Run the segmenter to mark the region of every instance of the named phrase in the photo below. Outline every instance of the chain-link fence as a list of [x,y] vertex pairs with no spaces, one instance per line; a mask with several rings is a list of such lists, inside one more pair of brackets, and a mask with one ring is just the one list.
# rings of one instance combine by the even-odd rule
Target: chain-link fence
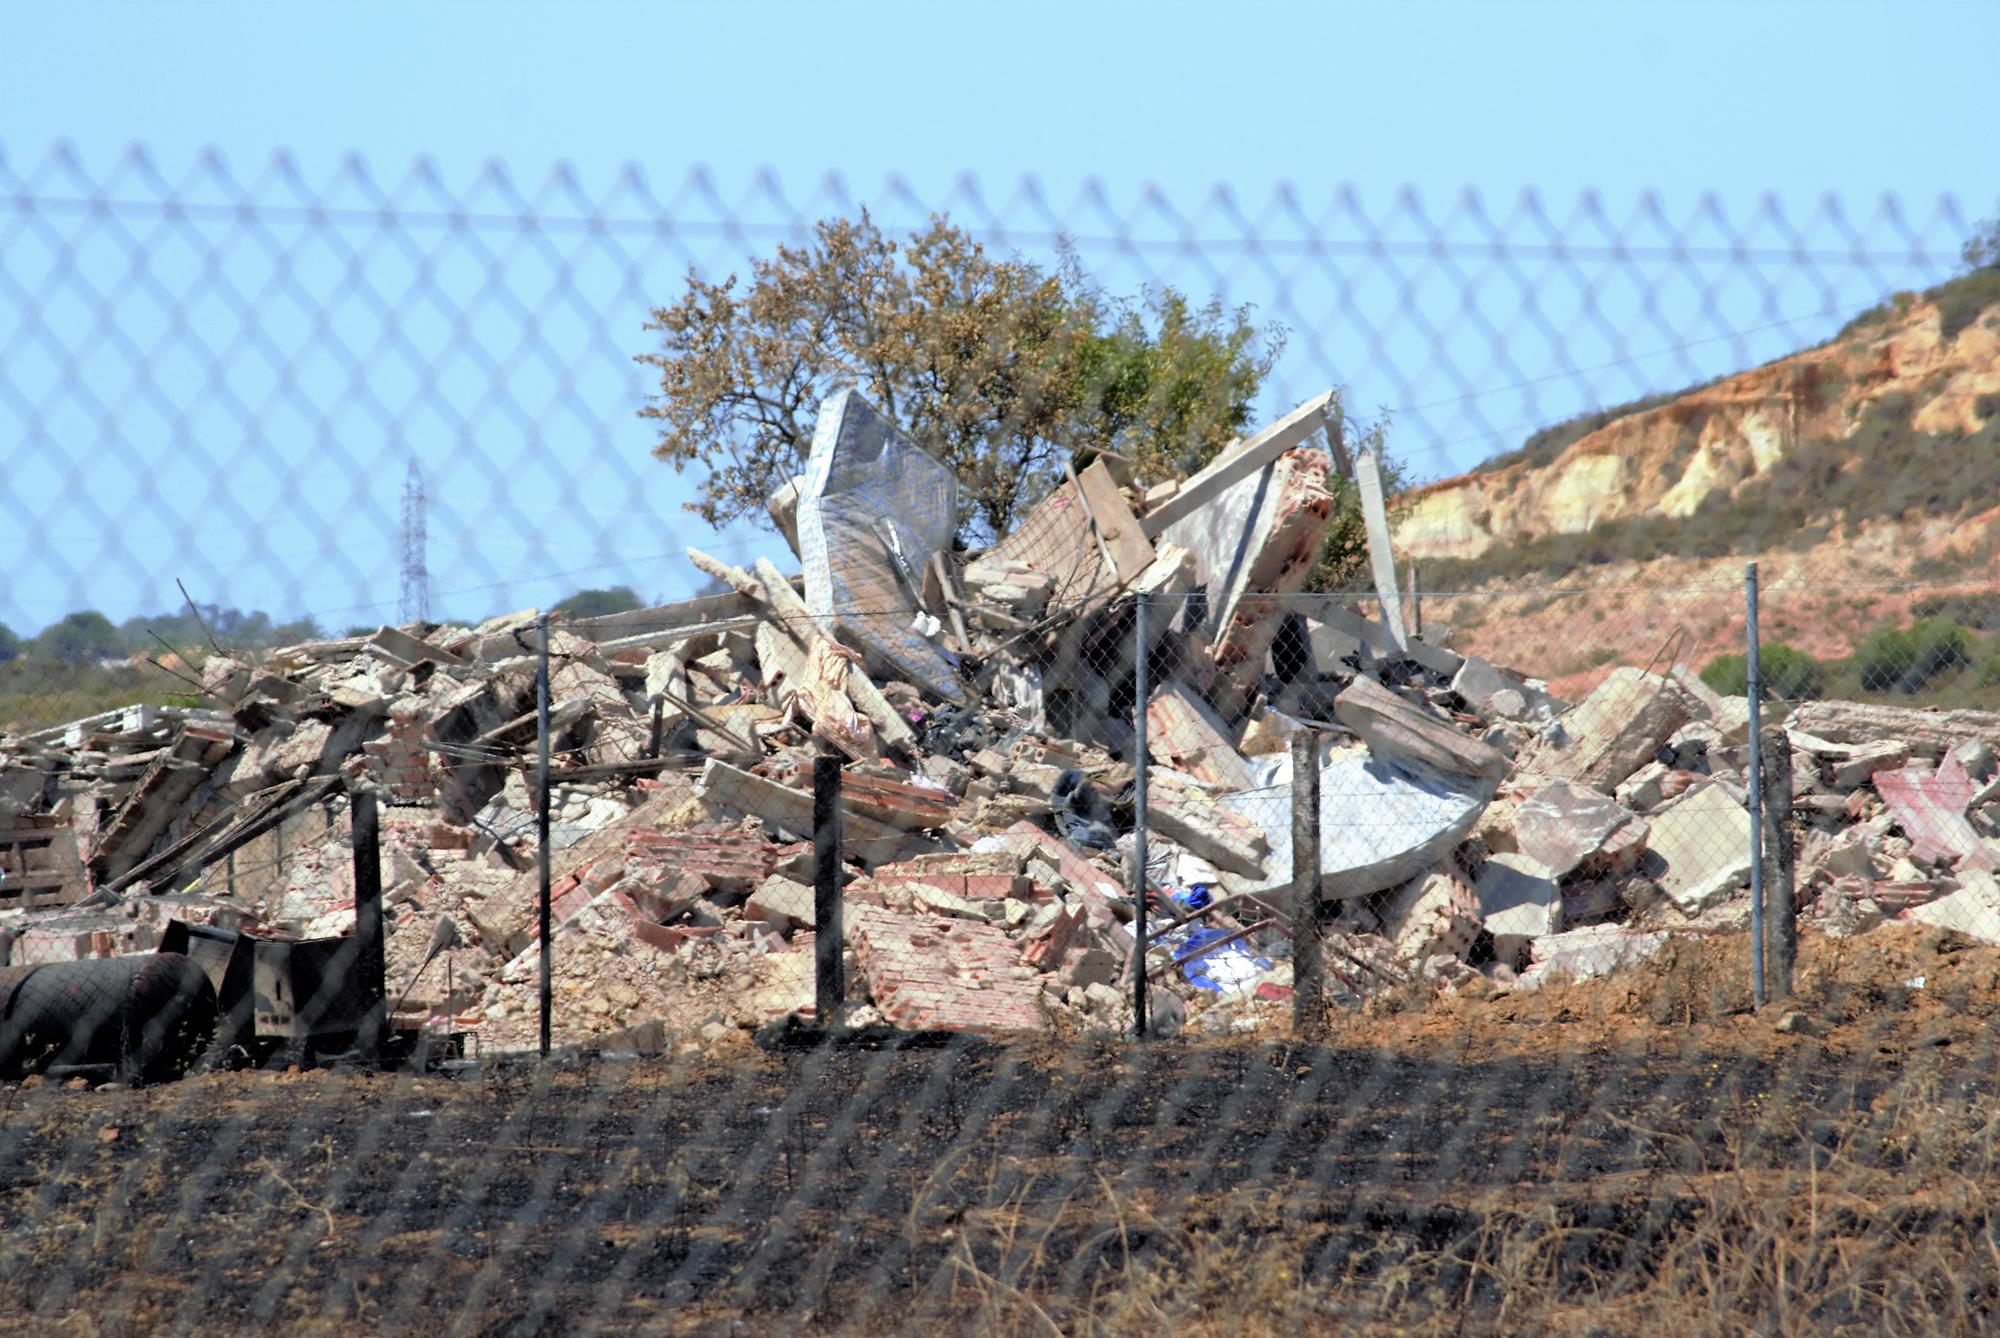
[[[500,170],[455,193],[429,168],[382,190],[357,164],[314,186],[287,162],[248,182],[212,160],[171,184],[140,154],[100,180],[62,151],[30,168],[0,158],[0,404],[6,617],[45,631],[0,647],[0,1223],[1,1316],[35,1331],[334,1325],[382,1330],[987,1328],[999,1332],[1286,1331],[1987,1329],[1995,1306],[1990,1019],[2000,1008],[2000,611],[1991,577],[2000,295],[1950,273],[1970,225],[1957,207],[1730,211],[1419,202],[1172,206],[886,193],[884,216],[947,208],[993,246],[1048,248],[1062,232],[1105,284],[1157,280],[1260,305],[1293,332],[1243,435],[1187,477],[1158,478],[1115,450],[1081,454],[987,546],[962,545],[953,475],[859,395],[831,396],[771,536],[683,546],[668,471],[643,459],[637,327],[691,263],[712,273],[855,202],[647,189],[516,191]],[[1377,443],[1351,439],[1328,383],[1396,410],[1387,453],[1433,475],[1529,440],[1494,467],[1380,499]],[[664,597],[617,613],[484,613],[566,594],[582,576]],[[68,614],[94,607],[160,634],[138,661]],[[1729,373],[1822,339],[1798,358],[1536,432],[1559,416]],[[1335,565],[1327,536],[1352,515],[1355,546]]]

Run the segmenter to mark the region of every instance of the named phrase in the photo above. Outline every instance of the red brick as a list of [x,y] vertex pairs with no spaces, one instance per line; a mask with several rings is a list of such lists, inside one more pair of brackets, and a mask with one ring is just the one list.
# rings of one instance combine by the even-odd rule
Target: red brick
[[1026,877],[1017,875],[1013,876],[979,874],[965,876],[963,880],[964,888],[963,895],[975,900],[990,900],[1025,896],[1034,885]]
[[1035,1027],[1041,1020],[1034,1004],[1040,989],[1034,980],[1017,980],[1012,975],[1014,944],[999,928],[981,923],[907,915],[856,905],[851,909],[856,953],[877,1007],[893,1022],[902,1027],[981,1031]]
[[1033,849],[1043,850],[1056,859],[1060,873],[1073,889],[1079,892],[1093,892],[1110,899],[1120,899],[1126,894],[1123,885],[1100,870],[1071,845],[1023,819],[1006,830],[1003,835],[1023,843],[1023,859]]

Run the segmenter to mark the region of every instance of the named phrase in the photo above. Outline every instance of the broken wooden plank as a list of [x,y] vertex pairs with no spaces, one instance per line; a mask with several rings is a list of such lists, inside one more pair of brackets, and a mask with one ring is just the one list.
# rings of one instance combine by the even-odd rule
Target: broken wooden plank
[[214,768],[235,746],[235,737],[228,729],[193,721],[184,724],[177,742],[155,762],[100,833],[91,859],[101,879],[113,880],[147,857],[154,842],[182,815],[182,807]]
[[29,816],[0,831],[0,909],[28,909],[71,904],[84,898],[89,891],[74,832],[67,822]]
[[679,645],[701,638],[754,629],[763,619],[753,615],[633,634],[596,642],[601,654],[635,648],[662,648]]
[[938,599],[947,617],[961,652],[970,650],[971,643],[960,604],[960,597],[946,554],[933,554],[929,569],[930,580],[925,584],[928,593],[930,581],[935,581],[938,588]]
[[[710,802],[755,816],[802,840],[813,835],[813,795],[754,774],[713,758],[704,766],[700,782],[702,793]],[[843,811],[843,852],[870,865],[892,861],[913,850],[938,849],[932,844],[858,813]]]
[[689,546],[687,556],[698,569],[729,584],[738,596],[749,602],[755,617],[754,639],[759,668],[765,687],[778,686],[772,703],[782,707],[790,703],[804,681],[813,639],[811,627],[796,625],[783,617],[773,618],[774,600],[767,592],[767,582],[761,577]]
[[1124,584],[1137,577],[1154,559],[1154,549],[1102,460],[1097,460],[1081,472],[1076,479],[1087,512],[1119,581]]

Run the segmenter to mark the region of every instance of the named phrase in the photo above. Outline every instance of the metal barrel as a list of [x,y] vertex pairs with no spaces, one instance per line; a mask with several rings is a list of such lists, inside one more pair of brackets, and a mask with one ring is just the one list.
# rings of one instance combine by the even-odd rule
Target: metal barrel
[[0,969],[0,1074],[19,1075],[61,1066],[110,1064],[131,1080],[156,1081],[177,1077],[205,1052],[213,1037],[217,1012],[216,994],[206,974],[187,955],[161,953]]

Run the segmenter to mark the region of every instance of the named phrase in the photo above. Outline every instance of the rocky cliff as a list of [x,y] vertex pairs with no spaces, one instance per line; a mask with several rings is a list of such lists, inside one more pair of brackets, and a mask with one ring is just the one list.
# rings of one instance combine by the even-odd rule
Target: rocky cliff
[[[1836,340],[1628,413],[1598,416],[1595,430],[1545,433],[1528,447],[1463,476],[1431,484],[1409,496],[1397,530],[1398,549],[1415,559],[1480,559],[1517,547],[1643,519],[1660,557],[1715,549],[1691,531],[1705,521],[1745,526],[1761,510],[1772,522],[1768,533],[1735,535],[1727,551],[1747,554],[1793,541],[1798,525],[1850,530],[1856,522],[1993,505],[2000,455],[2000,271],[1985,270],[1919,296],[1906,294],[1851,323]],[[1626,544],[1614,555],[1642,559],[1646,546]],[[1605,561],[1608,554],[1578,551],[1580,561]]]

